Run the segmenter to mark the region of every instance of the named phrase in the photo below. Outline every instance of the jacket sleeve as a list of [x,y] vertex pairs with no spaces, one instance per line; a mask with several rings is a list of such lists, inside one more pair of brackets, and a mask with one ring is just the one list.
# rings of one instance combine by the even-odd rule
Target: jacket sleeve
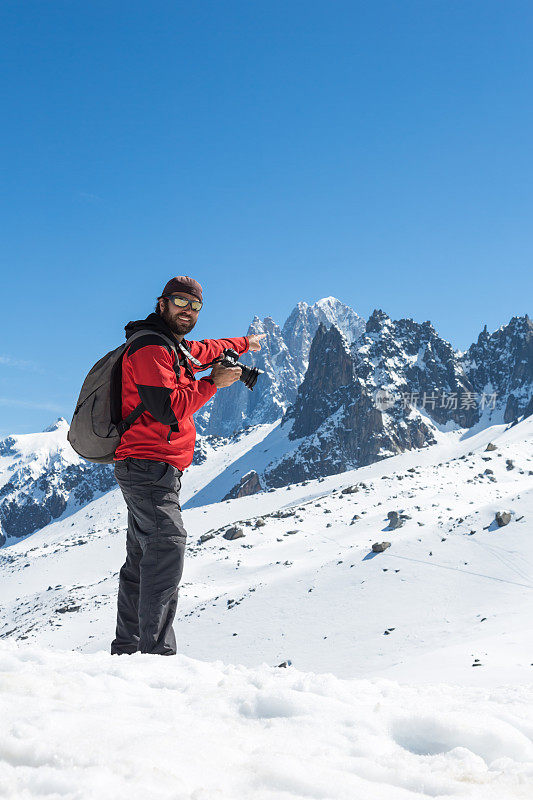
[[132,377],[145,408],[155,419],[164,425],[175,426],[183,418],[191,415],[206,403],[217,392],[217,387],[207,378],[191,381],[189,386],[180,386],[173,368],[174,356],[162,345],[147,345],[135,351],[128,360],[132,373]]
[[239,355],[249,351],[249,341],[247,336],[242,337],[221,339],[204,339],[200,341],[188,341],[187,344],[192,355],[203,363],[207,363],[221,355],[224,349],[234,349]]

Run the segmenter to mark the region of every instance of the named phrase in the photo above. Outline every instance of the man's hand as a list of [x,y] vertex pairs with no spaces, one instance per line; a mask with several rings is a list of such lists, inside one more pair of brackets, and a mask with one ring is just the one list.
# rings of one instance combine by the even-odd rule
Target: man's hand
[[263,333],[261,334],[253,334],[248,336],[249,344],[249,351],[253,352],[261,350],[261,346],[259,340],[263,338],[268,334]]
[[215,364],[212,369],[209,377],[210,377],[218,388],[224,388],[228,387],[240,379],[242,371],[240,367],[225,367],[219,364]]

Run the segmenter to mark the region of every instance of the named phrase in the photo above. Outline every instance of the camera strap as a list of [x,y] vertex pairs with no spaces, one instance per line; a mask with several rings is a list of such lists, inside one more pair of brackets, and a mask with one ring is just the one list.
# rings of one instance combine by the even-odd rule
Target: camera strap
[[183,355],[187,361],[192,362],[195,366],[200,368],[203,370],[208,368],[212,366],[220,361],[220,357],[210,362],[203,364],[191,354],[189,350],[181,342],[177,342],[177,347]]
[[199,367],[202,366],[201,362],[196,359],[181,342],[177,342],[177,346],[186,359],[191,361],[194,365]]

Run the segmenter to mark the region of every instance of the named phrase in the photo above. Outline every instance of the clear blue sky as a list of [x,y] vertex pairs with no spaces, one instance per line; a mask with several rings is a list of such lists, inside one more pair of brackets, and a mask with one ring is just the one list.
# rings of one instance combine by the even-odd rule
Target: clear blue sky
[[334,294],[367,318],[377,306],[394,318],[429,319],[453,347],[466,348],[486,323],[492,331],[516,315],[531,313],[533,233],[532,115],[533,6],[530,0],[388,0],[301,2],[271,0],[210,2],[6,0],[0,6],[2,81],[2,290],[0,354],[0,435],[41,429],[60,413],[70,418],[84,372],[105,352],[122,341],[124,322],[147,315],[166,280],[174,274],[191,274],[203,283],[205,303],[195,338],[243,335],[254,314],[282,322],[296,303]]

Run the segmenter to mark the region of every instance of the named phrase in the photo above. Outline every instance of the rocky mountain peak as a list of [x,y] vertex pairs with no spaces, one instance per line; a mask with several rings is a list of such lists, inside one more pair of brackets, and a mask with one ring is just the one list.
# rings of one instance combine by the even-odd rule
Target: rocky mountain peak
[[353,380],[353,367],[348,343],[346,338],[340,330],[334,325],[328,328],[320,322],[311,346],[309,359],[308,378],[308,385],[315,384],[323,384],[323,388],[327,388],[332,391],[341,386],[345,386]]
[[252,393],[240,382],[235,385],[230,392],[218,392],[213,399],[195,418],[199,432],[210,435],[230,436],[245,424],[252,425],[274,421],[281,418],[290,403],[294,401],[302,376],[294,364],[294,360],[276,322],[269,315],[262,320],[255,316],[246,334],[266,333],[266,337],[261,342],[261,351],[243,354],[239,360],[247,365],[256,367],[264,371]]
[[501,410],[504,422],[510,422],[526,412],[532,404],[531,391],[533,383],[533,324],[527,315],[512,317],[508,324],[489,334],[486,329],[480,334],[476,343],[471,345],[461,359],[461,364],[477,393],[494,396],[496,408]]
[[333,411],[340,400],[339,390],[354,382],[353,362],[345,336],[333,325],[328,329],[324,324],[320,323],[313,339],[309,356],[309,365],[303,382],[298,392],[297,400],[291,412],[295,422],[289,438],[296,438],[307,435],[316,430]]
[[261,351],[241,356],[243,363],[256,366],[264,372],[252,394],[243,386],[238,385],[229,393],[220,392],[196,416],[197,430],[204,434],[228,436],[244,424],[253,425],[279,419],[293,402],[308,367],[311,343],[320,323],[328,330],[333,324],[340,331],[347,342],[354,342],[364,331],[364,321],[349,307],[333,296],[327,296],[310,305],[304,301],[297,302],[281,329],[271,317],[265,317],[262,321],[256,314],[249,327],[248,333],[267,333],[266,337],[261,343]]
[[482,345],[482,343],[487,341],[489,339],[490,335],[488,331],[487,324],[485,324],[483,330],[479,333],[478,337],[477,342],[478,345]]
[[438,335],[433,325],[430,320],[427,320],[422,323],[421,328],[427,333],[436,337]]
[[533,412],[533,326],[528,316],[513,317],[508,324],[490,334],[486,328],[466,353],[456,352],[449,342],[438,335],[430,321],[418,323],[409,318],[392,321],[381,309],[375,309],[367,323],[365,332],[350,346],[336,328],[319,325],[310,349],[309,367],[294,404],[287,412],[284,419],[293,421],[288,439],[298,440],[297,447],[272,463],[264,473],[270,485],[281,485],[308,477],[328,474],[367,464],[401,451],[434,443],[436,424],[469,428],[483,420],[485,424],[514,421]]
[[355,341],[363,333],[365,326],[364,320],[352,309],[333,296],[328,296],[317,301],[311,306],[302,301],[297,304],[283,325],[282,334],[296,363],[303,374],[307,368],[311,343],[320,323],[324,324],[328,328],[333,324],[341,331],[349,342]]
[[380,309],[374,309],[372,314],[367,321],[365,331],[366,329],[366,333],[379,333],[382,329],[387,323],[391,323],[390,317],[384,312]]

